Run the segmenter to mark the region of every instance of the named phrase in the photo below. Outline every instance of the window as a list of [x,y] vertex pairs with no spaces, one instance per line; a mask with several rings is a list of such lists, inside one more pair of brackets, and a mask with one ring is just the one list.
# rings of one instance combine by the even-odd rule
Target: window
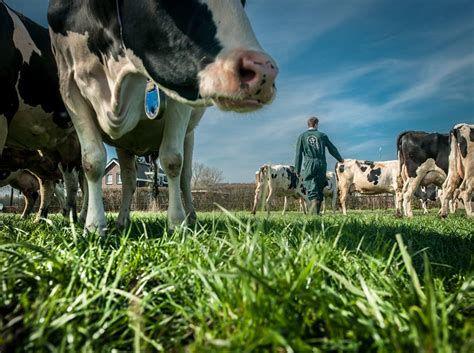
[[121,175],[120,173],[116,173],[116,184],[120,185],[122,184]]
[[106,184],[108,185],[112,185],[113,183],[113,178],[112,174],[107,174],[106,177]]

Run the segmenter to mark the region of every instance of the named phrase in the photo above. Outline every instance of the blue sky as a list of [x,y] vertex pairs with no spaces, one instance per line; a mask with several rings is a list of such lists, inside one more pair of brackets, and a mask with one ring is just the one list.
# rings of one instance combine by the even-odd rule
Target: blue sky
[[[272,106],[251,114],[224,113],[212,108],[207,111],[196,132],[194,160],[223,170],[226,182],[253,182],[255,170],[263,163],[293,164],[296,140],[299,134],[305,130],[307,117],[314,114],[320,118],[320,130],[326,132],[338,148],[344,158],[383,160],[396,158],[395,141],[398,134],[405,130],[417,130],[447,132],[456,122],[474,122],[474,1],[438,0],[249,0],[247,4],[247,12],[260,43],[276,60],[280,68],[277,96]],[[38,22],[46,24],[46,0],[6,0],[11,6]],[[329,158],[331,168],[334,160]]]

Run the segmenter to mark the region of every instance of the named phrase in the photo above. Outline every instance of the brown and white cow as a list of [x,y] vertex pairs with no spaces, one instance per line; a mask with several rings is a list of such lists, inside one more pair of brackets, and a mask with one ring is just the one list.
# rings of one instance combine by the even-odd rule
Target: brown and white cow
[[347,198],[351,193],[356,192],[363,194],[370,195],[389,193],[394,195],[395,199],[395,206],[398,210],[397,180],[399,164],[397,160],[383,161],[367,161],[350,159],[346,159],[343,163],[336,163],[336,172],[338,183],[340,201],[343,214],[346,215],[346,202]]
[[403,205],[404,216],[413,217],[411,202],[415,190],[420,186],[425,186],[432,184],[441,187],[446,178],[448,171],[449,139],[448,134],[409,131],[401,133],[397,140],[397,147],[399,166],[399,173],[397,189],[401,196],[400,201]]
[[66,110],[59,91],[59,80],[55,61],[51,48],[51,44],[48,30],[15,11],[0,1],[0,82],[2,89],[0,96],[0,159],[5,146],[12,148],[24,150],[41,150],[44,155],[54,156],[63,168],[65,185],[68,192],[67,206],[72,210],[76,208],[77,172],[76,167],[77,155],[71,152],[71,148],[75,148],[73,139],[77,140],[72,122]]
[[474,194],[474,124],[461,123],[454,126],[449,135],[450,150],[449,157],[449,167],[447,177],[443,185],[443,191],[442,206],[440,212],[441,217],[447,217],[448,205],[451,200],[459,198],[463,201],[467,216],[473,217],[471,200]]
[[39,196],[39,183],[37,178],[33,175],[27,171],[23,170],[18,170],[10,173],[6,173],[0,170],[0,187],[10,185],[12,188],[20,190],[24,196],[25,200],[25,205],[21,217],[26,218],[31,212],[33,208],[35,203]]
[[[243,2],[236,0],[136,0],[132,1],[100,0],[50,0],[48,14],[51,36],[59,71],[61,92],[81,142],[84,171],[88,181],[90,197],[86,228],[102,232],[107,228],[102,197],[101,180],[106,162],[104,141],[118,148],[118,155],[122,169],[123,197],[118,223],[124,225],[128,224],[131,198],[135,185],[134,156],[159,152],[161,164],[168,178],[169,194],[168,224],[170,229],[180,225],[187,219],[195,217],[190,185],[194,129],[203,115],[205,106],[214,104],[223,110],[247,112],[256,110],[272,102],[276,89],[274,83],[278,70],[273,60],[263,50],[256,39],[243,8]],[[148,78],[154,81],[169,97],[166,110],[160,120],[149,120],[144,111],[144,94]],[[181,200],[181,190],[184,197],[184,209]]]
[[298,177],[293,166],[287,165],[271,165],[267,164],[260,167],[259,171],[256,172],[256,188],[252,213],[255,215],[259,204],[264,197],[265,208],[270,215],[270,206],[271,200],[275,197],[284,197],[284,201],[283,216],[286,212],[287,206],[287,198],[291,197],[299,201],[301,210],[306,214],[308,200],[302,178]]

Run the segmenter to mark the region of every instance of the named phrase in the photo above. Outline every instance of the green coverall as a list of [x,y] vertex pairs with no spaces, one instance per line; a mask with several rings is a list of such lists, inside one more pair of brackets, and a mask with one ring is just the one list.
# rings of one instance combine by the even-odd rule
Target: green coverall
[[313,200],[323,201],[323,190],[326,184],[326,175],[327,165],[325,153],[326,148],[333,157],[341,163],[343,160],[337,149],[329,139],[327,135],[314,128],[310,128],[299,136],[296,149],[296,154],[295,165],[296,173],[300,174],[304,159],[303,173],[304,185],[307,191],[307,195],[310,201]]

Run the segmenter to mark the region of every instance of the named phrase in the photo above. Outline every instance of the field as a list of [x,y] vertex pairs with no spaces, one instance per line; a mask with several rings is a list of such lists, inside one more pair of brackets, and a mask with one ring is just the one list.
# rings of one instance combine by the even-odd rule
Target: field
[[128,232],[111,231],[107,236],[82,235],[82,229],[67,227],[58,215],[49,222],[38,225],[14,216],[0,215],[0,351],[59,352],[332,352],[474,352],[474,222],[459,214],[442,221],[434,213],[400,221],[387,211],[378,213],[354,212],[345,218],[338,214],[317,218],[291,213],[285,217],[275,213],[268,220],[263,214],[254,218],[245,213],[216,212],[199,214],[199,223],[195,229],[165,234],[165,215],[135,214],[133,224]]

